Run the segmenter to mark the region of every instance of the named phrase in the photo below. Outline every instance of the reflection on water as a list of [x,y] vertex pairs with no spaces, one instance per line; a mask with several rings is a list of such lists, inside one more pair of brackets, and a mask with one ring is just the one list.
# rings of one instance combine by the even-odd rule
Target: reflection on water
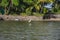
[[11,21],[5,22],[7,21],[2,22],[1,20],[0,25],[0,40],[60,40],[60,22],[30,22],[32,23],[24,22],[17,22]]

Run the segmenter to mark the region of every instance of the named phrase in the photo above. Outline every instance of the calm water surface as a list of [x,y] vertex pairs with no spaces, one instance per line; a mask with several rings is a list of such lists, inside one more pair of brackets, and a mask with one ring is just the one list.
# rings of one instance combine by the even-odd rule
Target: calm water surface
[[30,23],[26,22],[20,22],[8,21],[9,22],[6,21],[2,22],[4,21],[0,21],[0,40],[60,40],[60,22],[32,22]]

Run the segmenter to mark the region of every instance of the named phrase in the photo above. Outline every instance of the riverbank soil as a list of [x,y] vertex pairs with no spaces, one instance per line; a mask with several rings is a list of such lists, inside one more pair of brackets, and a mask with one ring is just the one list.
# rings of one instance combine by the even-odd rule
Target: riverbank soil
[[0,19],[1,18],[6,21],[10,20],[13,21],[30,21],[28,20],[35,21],[60,21],[60,15],[55,15],[57,18],[45,19],[43,19],[43,16],[19,16],[7,15],[0,15]]

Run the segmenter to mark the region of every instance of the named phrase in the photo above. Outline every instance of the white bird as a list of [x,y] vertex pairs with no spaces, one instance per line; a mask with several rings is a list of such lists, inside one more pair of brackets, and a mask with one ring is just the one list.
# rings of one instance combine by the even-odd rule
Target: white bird
[[31,18],[28,22],[30,23],[32,21]]
[[19,21],[19,19],[15,19],[15,21]]

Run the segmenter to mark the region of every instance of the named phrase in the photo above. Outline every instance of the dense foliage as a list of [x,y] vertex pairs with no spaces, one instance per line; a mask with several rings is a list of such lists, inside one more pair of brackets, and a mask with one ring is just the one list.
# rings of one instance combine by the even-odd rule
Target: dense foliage
[[[58,13],[59,13],[60,9],[60,1],[58,0],[0,0],[0,9],[1,10],[5,12],[3,13],[10,15],[8,14],[12,14],[25,15],[37,15],[44,14],[50,9],[45,8],[44,5],[46,5],[50,3],[53,3],[52,7],[53,6],[51,9],[51,12]],[[1,11],[0,12],[1,14],[2,12]],[[3,9],[4,10],[2,10],[2,9]]]

